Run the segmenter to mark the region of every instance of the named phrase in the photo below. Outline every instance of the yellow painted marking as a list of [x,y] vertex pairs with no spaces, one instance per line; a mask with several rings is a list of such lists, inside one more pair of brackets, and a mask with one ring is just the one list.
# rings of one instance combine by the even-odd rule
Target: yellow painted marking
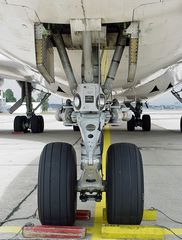
[[145,209],[144,212],[143,217],[143,221],[156,221],[157,219],[157,211],[152,209]]
[[140,225],[134,226],[130,225],[126,226],[122,225],[112,225],[104,224],[103,223],[101,233],[102,231],[102,238],[111,239],[133,239],[131,240],[138,239],[165,239],[165,236],[170,235],[175,235],[171,232],[172,230],[175,234],[179,235],[182,235],[182,228],[171,228],[171,231],[170,231],[164,228],[155,226],[144,226]]
[[129,226],[119,225],[103,225],[102,228],[102,236],[103,238],[128,239],[164,239],[165,234],[165,230],[163,228],[152,226],[135,226],[127,225]]
[[22,227],[16,226],[1,226],[0,229],[0,233],[4,233],[2,234],[9,233],[16,234],[20,232]]
[[[101,231],[103,219],[103,210],[106,206],[106,195],[104,192],[102,195],[102,201],[98,203],[96,203],[94,219],[94,225],[93,227],[88,229],[88,233],[90,233],[92,234],[91,239],[93,240],[97,239],[101,239]],[[104,130],[104,145],[103,149],[102,162],[103,178],[105,181],[106,177],[106,158],[107,150],[110,145],[110,131],[108,126],[106,126]]]
[[[156,221],[157,219],[157,211],[152,209],[145,209],[144,212],[143,217],[143,221]],[[106,210],[104,207],[103,212],[103,223],[107,223],[106,214]]]
[[170,228],[171,230],[170,232],[169,230],[165,229],[164,228],[165,235],[173,235],[172,231],[171,233],[172,230],[175,234],[180,235],[182,235],[182,228]]

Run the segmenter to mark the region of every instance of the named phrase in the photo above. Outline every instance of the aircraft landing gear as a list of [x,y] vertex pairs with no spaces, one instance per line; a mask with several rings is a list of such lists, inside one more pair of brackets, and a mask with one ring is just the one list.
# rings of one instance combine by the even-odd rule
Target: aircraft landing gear
[[141,117],[142,113],[142,103],[140,102],[136,102],[136,106],[134,107],[130,104],[132,103],[125,103],[128,108],[129,106],[130,110],[132,110],[134,114],[131,119],[127,122],[127,130],[130,131],[134,131],[135,129],[135,127],[141,127],[143,131],[150,131],[151,129],[151,120],[150,115],[146,114]]
[[[127,36],[123,35],[126,25],[118,27],[115,49],[106,78],[102,86],[100,44],[102,39],[94,37],[93,32],[88,30],[81,32],[82,56],[82,76],[81,83],[77,83],[66,48],[61,28],[53,27],[49,28],[49,40],[53,41],[53,45],[56,47],[69,84],[70,90],[73,95],[73,100],[67,100],[65,105],[63,105],[62,117],[65,126],[73,126],[74,130],[80,129],[81,139],[81,154],[80,159],[81,175],[77,181],[76,168],[76,157],[74,149],[69,143],[51,143],[45,146],[43,150],[40,158],[38,182],[38,209],[40,220],[42,224],[59,225],[73,225],[75,220],[76,200],[77,191],[82,202],[91,201],[101,201],[103,196],[102,192],[106,192],[107,211],[107,218],[109,223],[114,224],[140,224],[143,214],[144,191],[142,158],[139,150],[134,144],[120,143],[111,145],[107,154],[107,159],[106,180],[103,171],[102,159],[103,143],[103,129],[106,124],[120,124],[122,119],[127,119],[127,112],[123,111],[120,103],[109,99],[112,92],[112,83],[115,77],[124,49],[131,35]],[[134,122],[142,126],[141,113],[141,104],[137,104],[135,114]],[[40,44],[40,36],[44,42],[45,36],[44,26],[37,26],[36,31],[37,40]],[[143,128],[148,127],[146,117],[143,117]],[[130,48],[134,48],[131,46],[132,38],[130,42]],[[75,39],[73,29],[73,39]],[[131,73],[129,78],[132,79]],[[37,47],[37,51],[41,50]]]
[[32,87],[31,83],[27,82],[19,82],[20,85],[22,90],[21,97],[10,109],[9,112],[12,113],[21,106],[24,100],[26,101],[26,107],[27,111],[26,112],[26,116],[16,116],[14,120],[14,132],[24,132],[24,133],[29,132],[30,129],[32,133],[42,133],[44,130],[44,120],[42,116],[40,115],[35,115],[35,112],[40,106],[50,95],[49,93],[46,93],[44,97],[36,108],[37,109],[33,109],[32,102]]
[[32,133],[42,133],[44,130],[44,120],[42,116],[40,115],[33,115],[33,116],[29,118],[25,116],[16,116],[14,120],[14,132],[22,132],[27,133],[31,128]]

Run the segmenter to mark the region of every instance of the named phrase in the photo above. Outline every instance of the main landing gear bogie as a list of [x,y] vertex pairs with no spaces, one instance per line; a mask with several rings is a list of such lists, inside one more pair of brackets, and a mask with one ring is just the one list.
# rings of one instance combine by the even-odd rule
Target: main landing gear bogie
[[[61,143],[50,143],[45,146],[40,157],[38,183],[38,210],[41,223],[45,225],[73,225],[75,220],[76,203],[77,195],[77,184],[76,161],[76,155],[73,146],[67,143]],[[107,153],[106,182],[106,197],[107,221],[111,224],[132,224],[130,225],[140,224],[143,215],[144,193],[144,184],[142,158],[139,149],[134,144],[124,143],[117,143],[110,146]]]
[[42,133],[44,130],[44,121],[43,116],[39,115],[33,115],[33,116],[29,118],[25,116],[16,116],[14,120],[14,132],[23,132],[25,133],[29,131],[29,129],[30,129],[32,133]]
[[150,115],[146,114],[145,113],[142,117],[142,112],[143,104],[139,101],[137,101],[134,107],[130,102],[125,102],[125,105],[133,112],[133,116],[132,117],[127,123],[127,130],[130,131],[134,131],[136,127],[141,127],[143,131],[150,131],[151,129],[151,119]]
[[[73,22],[70,38],[74,46],[82,46],[81,75],[81,81],[77,82],[72,66],[63,36],[62,28],[50,24],[48,29],[40,23],[35,26],[36,53],[42,55],[41,48],[37,47],[41,43],[43,48],[49,41],[53,41],[50,45],[56,48],[66,75],[71,93],[73,94],[73,100],[66,101],[63,107],[62,118],[65,126],[73,126],[74,131],[80,129],[82,141],[80,145],[81,151],[80,157],[81,177],[77,180],[76,172],[76,156],[73,148],[70,144],[64,143],[52,143],[45,146],[41,155],[40,160],[38,182],[38,208],[41,224],[60,225],[71,225],[75,223],[76,199],[77,192],[80,192],[80,201],[88,201],[90,200],[101,201],[103,192],[106,192],[107,211],[107,218],[109,223],[118,224],[140,224],[143,213],[143,196],[144,192],[142,160],[139,150],[135,145],[126,143],[120,143],[111,145],[107,154],[107,168],[106,181],[103,175],[102,157],[103,145],[103,127],[108,124],[120,125],[121,120],[126,121],[129,119],[130,115],[126,109],[118,101],[110,100],[112,97],[113,83],[126,46],[129,44],[130,55],[135,57],[136,63],[129,61],[128,85],[135,84],[135,74],[137,63],[137,59],[136,55],[138,47],[139,24],[136,22],[129,24],[119,24],[114,45],[115,48],[106,77],[103,78],[100,70],[102,59],[100,53],[100,46],[106,42],[101,38],[97,38],[99,21],[95,20],[91,19],[92,26],[98,26],[90,31],[83,27],[80,33],[80,40],[74,40],[78,30],[77,25],[86,23]],[[132,108],[136,118],[141,124],[142,103],[137,98],[136,108]],[[52,75],[45,74],[45,78],[48,82],[52,79]],[[142,128],[147,129],[148,125],[144,123]],[[42,61],[38,66],[44,66],[44,61]],[[100,21],[100,29],[103,29],[102,24]],[[130,101],[128,107],[132,107]],[[91,21],[87,18],[87,22]]]
[[[33,88],[31,83],[29,82],[18,82],[21,88],[21,97],[9,110],[9,111],[11,114],[17,110],[23,103],[25,100],[26,110],[26,116],[16,116],[14,120],[14,132],[25,132],[23,133],[29,132],[30,129],[32,133],[42,133],[44,130],[44,121],[43,116],[39,115],[35,115],[36,110],[47,100],[50,95],[50,93],[45,93],[41,91],[44,95],[41,100],[39,104],[34,108],[33,109],[32,98],[32,94]],[[36,90],[40,91],[41,90],[36,89]]]
[[150,131],[151,129],[151,119],[150,115],[146,114],[142,116],[142,119],[136,119],[134,115],[132,117],[127,123],[127,130],[130,131],[134,131],[137,126],[142,127],[142,130],[145,131]]

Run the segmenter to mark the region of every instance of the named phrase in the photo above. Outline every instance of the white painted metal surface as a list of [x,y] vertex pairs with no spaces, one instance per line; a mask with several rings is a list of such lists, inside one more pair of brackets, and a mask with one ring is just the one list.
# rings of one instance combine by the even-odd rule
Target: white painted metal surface
[[[0,3],[0,53],[7,57],[0,62],[0,76],[24,81],[28,80],[33,82],[33,80],[45,85],[43,78],[38,73],[36,69],[34,38],[34,22],[61,23],[70,23],[70,19],[82,19],[86,18],[90,19],[102,19],[102,23],[124,22],[131,21],[139,21],[139,28],[140,30],[139,39],[138,62],[135,80],[136,84],[142,84],[152,74],[161,69],[177,63],[182,57],[182,33],[181,28],[182,16],[181,12],[182,8],[182,0],[115,0],[111,1],[107,0],[82,0],[57,0],[53,1],[49,0],[1,0]],[[131,96],[131,92],[127,90],[128,58],[128,48],[126,48],[114,83],[114,90],[120,89],[125,89],[125,95]],[[56,83],[45,86],[55,93],[59,85],[66,93],[58,93],[65,96],[70,94],[66,77],[56,54],[55,58],[56,72]],[[80,80],[81,51],[77,50],[69,52],[70,58],[78,83]],[[144,98],[148,96],[148,86],[139,88],[137,96]],[[181,75],[171,79],[171,83],[181,81]],[[160,85],[165,86],[165,75]],[[108,51],[109,59],[112,57],[112,51]],[[161,87],[161,90],[157,94],[162,92],[165,87]],[[133,92],[132,97],[136,94]]]

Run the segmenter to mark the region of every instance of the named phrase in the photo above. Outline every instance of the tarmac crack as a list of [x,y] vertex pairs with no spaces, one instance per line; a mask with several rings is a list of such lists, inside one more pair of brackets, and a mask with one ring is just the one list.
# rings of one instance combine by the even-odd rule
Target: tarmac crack
[[13,209],[1,223],[0,221],[0,226],[4,225],[7,221],[8,223],[8,219],[9,221],[11,217],[19,210],[21,205],[26,201],[37,188],[37,183],[32,190],[18,203],[16,207],[13,208]]

